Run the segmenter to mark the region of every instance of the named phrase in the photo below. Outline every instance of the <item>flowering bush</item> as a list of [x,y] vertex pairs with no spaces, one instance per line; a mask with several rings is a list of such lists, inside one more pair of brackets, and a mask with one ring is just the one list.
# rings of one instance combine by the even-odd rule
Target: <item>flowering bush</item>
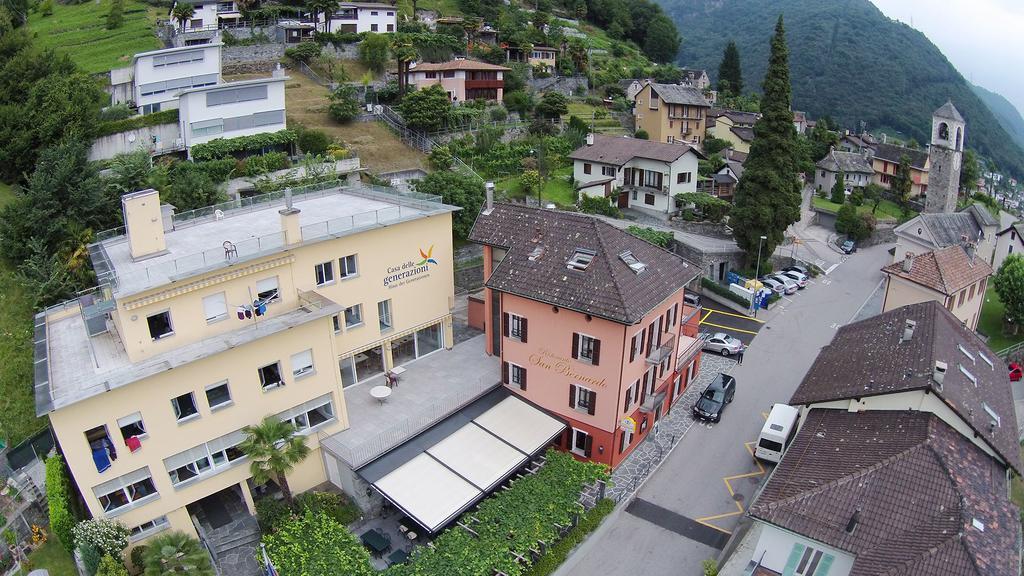
[[37,547],[47,542],[47,534],[43,527],[33,524],[31,527],[32,536],[31,540],[33,545]]
[[74,540],[76,547],[82,547],[91,546],[97,549],[102,556],[108,554],[115,557],[120,557],[121,552],[127,547],[130,533],[128,529],[118,522],[104,519],[91,519],[79,523],[73,528]]

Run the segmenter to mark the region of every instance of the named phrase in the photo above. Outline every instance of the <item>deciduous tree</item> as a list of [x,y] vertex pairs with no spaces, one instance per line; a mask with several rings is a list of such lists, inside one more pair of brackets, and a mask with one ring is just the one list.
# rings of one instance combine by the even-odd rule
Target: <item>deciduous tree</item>
[[454,213],[452,223],[453,231],[458,238],[466,238],[483,204],[485,196],[485,191],[483,182],[472,176],[456,171],[441,171],[432,173],[415,183],[416,192],[440,196],[445,204],[458,206],[463,209]]
[[452,105],[448,95],[440,85],[431,86],[405,95],[399,107],[400,112],[407,125],[414,130],[431,131],[437,131],[444,125]]
[[388,59],[390,40],[382,34],[368,33],[359,46],[359,57],[361,62],[370,69],[378,73],[384,72]]
[[831,190],[831,202],[838,204],[843,204],[845,201],[845,179],[844,174],[841,170],[836,176],[834,183]]
[[909,155],[903,154],[896,171],[891,180],[890,186],[893,193],[897,198],[904,215],[908,215],[910,211],[910,207],[909,202],[913,183],[911,173]]
[[993,286],[1005,308],[1005,321],[1013,323],[1015,333],[1020,322],[1024,317],[1024,256],[1017,254],[1011,254],[1006,257],[993,279]]
[[662,13],[654,18],[646,29],[646,39],[643,44],[643,51],[653,61],[663,63],[674,61],[679,50],[681,39],[673,22]]

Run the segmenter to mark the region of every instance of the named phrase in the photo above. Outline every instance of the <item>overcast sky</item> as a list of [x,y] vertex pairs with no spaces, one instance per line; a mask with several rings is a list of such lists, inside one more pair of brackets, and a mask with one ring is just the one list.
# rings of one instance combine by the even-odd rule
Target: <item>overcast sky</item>
[[1024,114],[1024,8],[1023,0],[870,0],[887,16],[910,25],[925,34],[943,53],[968,81],[1003,95]]

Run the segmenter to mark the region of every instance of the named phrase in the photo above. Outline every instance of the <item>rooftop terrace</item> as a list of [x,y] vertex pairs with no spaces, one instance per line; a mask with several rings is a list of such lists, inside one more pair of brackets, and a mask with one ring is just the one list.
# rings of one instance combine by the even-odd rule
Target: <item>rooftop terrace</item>
[[[125,297],[204,272],[282,251],[286,246],[278,210],[286,204],[286,193],[277,192],[174,215],[170,230],[165,233],[166,253],[137,261],[132,258],[124,227],[97,235],[97,242],[89,247],[99,284],[110,284],[114,297]],[[442,204],[438,196],[401,192],[391,188],[363,185],[340,186],[336,183],[295,189],[292,194],[292,205],[300,210],[302,243],[316,242],[458,209]],[[225,248],[226,241],[234,245],[235,253],[229,256]]]

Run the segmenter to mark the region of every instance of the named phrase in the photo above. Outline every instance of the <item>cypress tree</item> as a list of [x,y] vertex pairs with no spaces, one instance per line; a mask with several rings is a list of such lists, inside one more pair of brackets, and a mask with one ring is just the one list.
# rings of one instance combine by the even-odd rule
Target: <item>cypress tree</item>
[[739,96],[742,94],[743,84],[739,52],[735,42],[730,40],[724,51],[722,60],[719,67],[717,89],[724,96]]
[[783,19],[780,14],[771,43],[771,51],[768,68],[762,86],[761,117],[754,126],[755,135],[743,174],[738,185],[730,223],[739,247],[747,252],[749,264],[753,265],[757,257],[760,236],[766,236],[761,252],[763,258],[768,258],[782,241],[785,229],[800,218],[801,197],[797,173],[797,141],[791,108],[791,90]]

